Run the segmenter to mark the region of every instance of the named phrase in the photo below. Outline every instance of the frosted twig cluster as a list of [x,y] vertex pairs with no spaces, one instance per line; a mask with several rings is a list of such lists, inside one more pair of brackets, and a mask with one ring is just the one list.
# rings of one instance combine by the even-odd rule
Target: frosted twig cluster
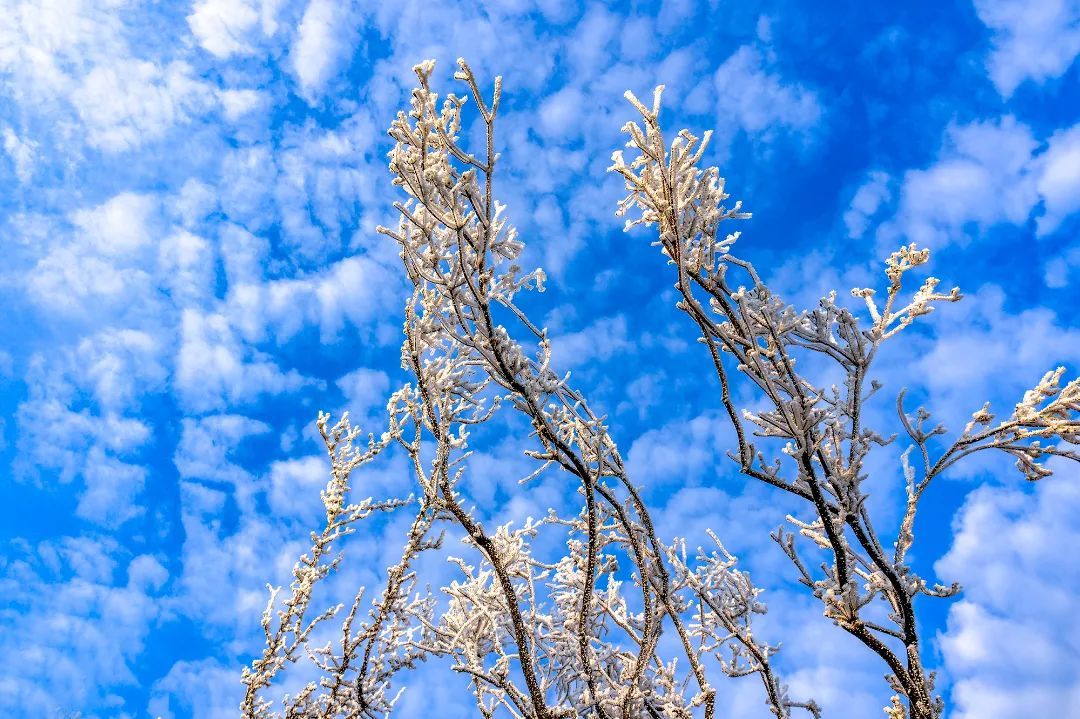
[[[330,478],[321,495],[326,512],[326,523],[321,533],[311,533],[311,553],[302,555],[294,567],[291,594],[275,612],[281,588],[270,587],[270,597],[261,621],[266,640],[262,656],[243,670],[242,679],[247,688],[241,710],[244,717],[275,717],[271,703],[259,695],[290,662],[295,663],[304,654],[323,669],[333,668],[340,678],[357,658],[357,649],[368,648],[380,640],[380,650],[393,649],[378,633],[382,622],[378,620],[356,631],[353,626],[363,592],[358,595],[344,625],[343,652],[339,662],[329,647],[313,648],[308,641],[312,631],[322,622],[336,615],[342,607],[334,606],[308,620],[314,586],[336,568],[342,555],[330,556],[332,543],[356,531],[353,524],[377,511],[391,511],[407,504],[409,500],[389,500],[374,502],[369,498],[356,503],[348,503],[351,473],[376,457],[387,446],[387,437],[378,442],[371,436],[365,451],[354,445],[360,432],[351,426],[346,415],[330,428],[328,414],[320,413],[317,425],[328,452],[331,464]],[[319,684],[309,683],[296,696],[283,698],[287,716],[335,716],[323,713],[343,701],[344,689],[341,681],[323,682]],[[386,697],[388,681],[362,682],[353,693],[362,693],[373,706],[391,708],[395,699]],[[318,694],[320,688],[329,689],[329,694]],[[399,639],[402,631],[399,627],[395,640]]]
[[[338,529],[346,502],[343,475],[393,443],[408,454],[417,485],[416,513],[401,562],[389,570],[386,586],[362,623],[359,619],[360,595],[344,623],[340,645],[307,650],[324,677],[296,697],[285,697],[285,717],[382,716],[392,712],[397,693],[390,688],[395,674],[430,656],[448,659],[472,691],[480,714],[542,719],[561,717],[714,717],[717,692],[709,680],[710,664],[732,676],[758,675],[773,714],[787,718],[794,707],[819,712],[812,701],[791,701],[769,662],[775,649],[754,637],[751,616],[764,611],[756,589],[727,552],[688,559],[683,541],[663,542],[602,418],[593,413],[585,397],[552,368],[550,340],[515,303],[521,290],[542,289],[543,271],[523,272],[515,261],[523,248],[494,195],[496,118],[499,110],[500,80],[488,102],[463,60],[455,77],[467,86],[468,96],[449,95],[441,102],[430,86],[431,61],[415,67],[420,86],[392,125],[391,173],[409,199],[396,205],[402,217],[396,230],[379,229],[399,244],[404,269],[415,290],[406,306],[402,365],[414,380],[390,397],[388,430],[362,457],[343,463],[334,441],[351,442],[357,434],[344,422],[326,437],[335,463],[330,485],[323,495],[329,527],[316,541],[319,556],[346,531]],[[579,511],[488,529],[467,502],[469,435],[500,411],[521,412],[531,424],[535,471],[523,484],[546,471],[559,471],[576,484],[583,503]],[[312,594],[307,583],[294,585],[294,597],[273,621],[274,596],[265,619],[268,648],[246,674],[245,716],[271,717],[271,704],[259,698],[283,665],[307,648],[310,628],[296,629]],[[442,548],[436,527],[455,527],[465,536],[465,556],[449,557],[461,577],[442,589],[442,603],[414,593],[413,559],[422,551]],[[475,154],[459,140],[466,100],[474,104],[484,127],[486,148]],[[534,555],[531,545],[541,530],[562,534],[566,553],[550,562]],[[660,648],[663,632],[674,632],[679,650],[669,657]]]
[[[937,292],[938,279],[928,277],[906,302],[902,299],[904,274],[928,261],[930,252],[910,244],[889,256],[884,270],[889,283],[881,306],[870,288],[855,288],[852,295],[865,299],[871,322],[864,330],[853,313],[837,305],[834,293],[821,300],[814,311],[796,312],[765,285],[753,265],[731,253],[740,233],[721,234],[722,221],[749,217],[738,202],[726,209],[724,183],[716,167],[699,167],[710,133],[699,139],[684,129],[668,146],[658,119],[663,87],[657,87],[650,108],[630,93],[625,96],[641,115],[644,128],[633,121],[624,126],[634,158],[628,165],[621,150],[613,153],[611,170],[624,177],[629,194],[619,207],[619,215],[635,211],[625,228],[640,224],[657,227],[659,248],[672,266],[680,299],[677,307],[696,323],[720,383],[719,400],[736,432],[738,449],[730,454],[743,474],[804,500],[808,518],[788,517],[796,532],[779,529],[772,535],[794,565],[801,582],[823,603],[825,615],[883,660],[894,695],[885,711],[892,719],[933,719],[941,715],[944,703],[933,692],[934,673],[924,671],[915,601],[919,595],[946,597],[959,592],[959,586],[928,585],[904,560],[914,541],[914,526],[918,505],[932,479],[963,457],[982,450],[999,449],[1013,454],[1024,477],[1034,480],[1051,474],[1038,460],[1052,455],[1078,461],[1080,379],[1061,387],[1062,368],[1050,373],[1018,404],[1011,418],[994,426],[988,405],[976,412],[961,437],[943,448],[931,439],[947,433],[940,425],[927,429],[928,411],[920,408],[913,417],[904,411],[902,390],[896,402],[900,420],[912,443],[901,457],[907,492],[906,510],[891,552],[872,522],[867,505],[865,461],[872,448],[892,442],[864,424],[865,402],[882,386],[868,377],[879,347],[941,303],[961,300],[960,291]],[[844,374],[842,386],[819,385],[797,368],[807,352],[829,358]],[[739,411],[731,398],[732,371],[753,383],[766,407],[762,412]],[[795,538],[803,537],[829,558],[819,573],[803,560]],[[914,450],[922,459],[918,470],[909,459]],[[755,444],[752,437],[773,439]]]
[[[771,662],[777,648],[758,637],[751,621],[766,610],[759,589],[713,533],[714,549],[689,550],[684,539],[661,539],[604,419],[552,364],[551,342],[517,302],[521,292],[543,289],[543,271],[523,272],[517,261],[524,248],[494,192],[497,164],[495,129],[500,107],[501,80],[488,99],[464,60],[455,75],[467,93],[440,98],[431,87],[432,60],[414,67],[419,84],[391,126],[390,172],[405,195],[396,229],[378,228],[396,243],[413,291],[405,307],[401,361],[410,381],[388,399],[388,430],[361,450],[353,446],[360,434],[344,417],[332,429],[325,414],[318,423],[331,460],[331,478],[322,496],[328,522],[295,568],[291,596],[280,603],[274,589],[263,620],[267,647],[245,674],[244,717],[380,717],[392,715],[410,670],[429,658],[448,663],[473,695],[479,715],[521,718],[680,719],[717,716],[717,675],[758,678],[766,705],[780,719],[799,713],[822,716],[812,699],[792,699]],[[914,600],[918,595],[949,596],[959,588],[929,585],[906,564],[918,505],[930,480],[967,454],[989,448],[1011,452],[1029,479],[1050,473],[1037,460],[1050,455],[1076,459],[1078,382],[1061,386],[1061,372],[1051,373],[997,426],[985,406],[951,447],[940,449],[923,409],[910,417],[897,402],[912,446],[903,456],[908,507],[891,552],[872,524],[866,502],[864,463],[873,447],[891,442],[864,425],[863,404],[881,386],[867,376],[878,347],[942,302],[957,301],[959,292],[939,293],[932,278],[904,302],[903,275],[928,260],[927,251],[905,246],[887,260],[888,290],[880,306],[869,288],[853,291],[867,302],[871,323],[866,329],[830,295],[812,312],[797,313],[764,285],[752,265],[730,254],[739,233],[719,235],[722,221],[747,217],[737,202],[730,210],[717,167],[699,168],[706,142],[683,130],[668,147],[659,126],[660,88],[650,108],[628,94],[645,123],[626,125],[636,157],[628,165],[616,151],[613,166],[631,191],[618,212],[640,211],[626,223],[658,227],[660,248],[675,269],[681,309],[697,324],[719,381],[719,401],[736,431],[738,448],[730,454],[743,474],[800,499],[806,511],[772,535],[829,617],[884,661],[893,695],[886,710],[893,719],[935,719],[943,710],[922,660]],[[501,526],[484,526],[491,513],[470,504],[470,439],[504,411],[525,419],[531,428],[526,451],[536,470],[519,481],[526,493],[540,474],[563,478],[576,508]],[[399,559],[365,613],[363,590],[357,594],[336,642],[314,647],[313,632],[342,607],[309,618],[313,587],[339,564],[330,547],[373,511],[414,511]],[[390,448],[407,455],[416,489],[409,499],[349,501],[351,474]],[[424,552],[443,552],[445,531],[463,536],[461,551],[445,557],[458,577],[434,595],[418,592],[417,559]],[[266,697],[285,666],[307,656],[319,678],[277,705]],[[843,386],[820,387],[796,370],[796,354],[823,354],[844,370]],[[765,410],[741,412],[732,399],[732,372],[746,378],[759,390]],[[469,102],[474,107],[484,146],[471,149],[462,139]],[[802,559],[802,536],[827,556],[819,571]],[[542,557],[540,536],[557,536],[558,556]],[[922,469],[910,460],[917,449]]]

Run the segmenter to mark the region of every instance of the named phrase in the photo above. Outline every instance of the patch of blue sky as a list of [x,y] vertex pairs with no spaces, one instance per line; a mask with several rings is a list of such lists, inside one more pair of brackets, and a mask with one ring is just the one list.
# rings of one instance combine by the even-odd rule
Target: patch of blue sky
[[[482,4],[296,2],[207,0],[186,4],[16,0],[0,22],[0,297],[6,312],[0,331],[0,474],[4,498],[0,526],[0,707],[18,715],[214,717],[231,715],[239,701],[239,670],[258,648],[265,582],[284,583],[318,510],[319,450],[311,424],[318,409],[351,410],[376,432],[385,395],[402,380],[397,358],[404,288],[393,245],[373,229],[395,221],[385,161],[387,124],[407,100],[415,61],[435,56],[440,89],[450,90],[453,60],[463,54],[482,77],[505,75],[498,193],[528,244],[525,261],[549,269],[549,290],[524,302],[551,330],[557,359],[602,410],[670,535],[715,528],[771,591],[765,632],[786,640],[782,666],[796,693],[813,693],[832,717],[875,715],[886,700],[878,670],[833,631],[789,582],[786,565],[766,536],[784,517],[770,495],[740,483],[722,457],[729,440],[694,333],[674,310],[669,278],[643,231],[625,235],[613,214],[622,186],[604,171],[632,112],[620,95],[666,83],[665,127],[716,131],[710,156],[755,218],[741,225],[740,250],[800,307],[829,290],[879,284],[879,259],[904,241],[934,247],[933,273],[968,293],[966,301],[942,309],[881,356],[880,375],[891,392],[905,384],[955,429],[987,398],[1006,409],[1052,365],[1080,369],[1080,242],[1080,8],[1067,0],[900,4],[491,2]],[[919,525],[918,568],[966,583],[962,600],[923,607],[931,654],[957,718],[1061,714],[1080,700],[1080,636],[1068,620],[1080,573],[1056,558],[1077,554],[1080,533],[1067,518],[1080,508],[1075,469],[1029,487],[1003,462],[987,462],[940,484]],[[566,488],[556,477],[516,495],[515,474],[529,472],[511,422],[498,425],[478,458],[474,498],[490,518],[540,513]],[[375,580],[398,543],[395,520],[378,520],[351,543],[337,589]],[[363,479],[371,493],[405,490],[409,479],[400,458],[389,457]],[[463,687],[444,694],[412,690],[402,716],[469,704]],[[725,684],[726,709],[748,718],[765,714],[756,686]],[[875,466],[881,512],[898,498],[896,452],[885,451]],[[1036,605],[1017,601],[1002,585],[1040,596]],[[888,401],[874,412],[889,429]]]

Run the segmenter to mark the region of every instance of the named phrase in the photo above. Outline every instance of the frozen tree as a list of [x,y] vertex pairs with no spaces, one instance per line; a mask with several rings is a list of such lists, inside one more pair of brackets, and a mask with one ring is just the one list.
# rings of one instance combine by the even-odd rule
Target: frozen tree
[[[403,367],[412,379],[389,398],[387,431],[364,442],[346,417],[318,416],[332,469],[322,497],[327,521],[295,568],[287,596],[273,588],[264,614],[265,650],[244,673],[244,717],[370,717],[391,715],[409,670],[431,657],[447,661],[474,696],[479,714],[542,719],[715,716],[717,676],[756,677],[774,716],[822,715],[812,698],[791,698],[771,662],[777,648],[754,633],[752,619],[765,610],[760,591],[713,532],[714,548],[689,551],[683,539],[661,537],[603,418],[553,364],[550,340],[517,303],[520,293],[543,289],[544,271],[524,272],[516,261],[524,247],[495,196],[495,126],[500,104],[500,78],[489,102],[464,60],[455,75],[468,92],[440,99],[430,86],[434,61],[415,66],[419,84],[391,127],[390,172],[407,199],[396,204],[400,225],[380,231],[396,243],[413,292],[404,309]],[[718,399],[738,438],[728,455],[739,474],[794,498],[803,508],[772,536],[828,619],[867,648],[866,662],[880,662],[887,684],[885,713],[893,719],[933,719],[944,711],[923,658],[916,607],[921,597],[949,597],[960,590],[918,577],[908,561],[918,507],[934,478],[970,454],[988,450],[1008,452],[1029,481],[1048,476],[1047,456],[1080,460],[1080,380],[1062,384],[1062,369],[1050,372],[1000,421],[984,405],[955,439],[922,408],[909,414],[901,391],[896,404],[907,447],[901,455],[907,502],[899,529],[891,536],[876,530],[867,501],[867,456],[892,441],[867,426],[864,407],[881,386],[870,374],[878,349],[940,303],[960,300],[958,289],[940,293],[933,277],[909,294],[904,275],[928,261],[928,251],[904,246],[886,260],[884,298],[866,287],[851,291],[867,305],[863,318],[839,305],[834,292],[809,311],[797,312],[766,286],[753,266],[732,253],[739,235],[720,228],[749,215],[728,201],[718,169],[699,165],[709,139],[681,131],[669,144],[659,123],[661,87],[649,107],[627,93],[641,120],[624,125],[632,160],[615,151],[611,170],[622,176],[629,193],[617,212],[650,229],[674,277],[681,311],[693,321],[716,374]],[[526,419],[535,471],[521,480],[523,493],[543,473],[560,472],[577,491],[577,510],[486,528],[468,502],[470,435],[503,411]],[[374,512],[412,512],[400,559],[369,603],[362,589],[346,613],[337,641],[316,646],[313,636],[342,606],[315,613],[312,591],[342,560],[332,547]],[[411,497],[354,501],[351,485],[363,482],[363,467],[393,447],[407,455],[416,487]],[[418,591],[417,558],[424,552],[443,552],[446,529],[464,536],[463,556],[446,556],[461,576],[435,594]],[[315,678],[278,704],[264,696],[288,665],[303,660]],[[460,137],[468,99],[484,127],[485,147],[470,149]],[[755,411],[737,407],[731,389],[736,380],[753,386]],[[533,549],[541,533],[555,533],[563,550],[549,559]],[[829,363],[842,381],[826,386],[803,373]]]

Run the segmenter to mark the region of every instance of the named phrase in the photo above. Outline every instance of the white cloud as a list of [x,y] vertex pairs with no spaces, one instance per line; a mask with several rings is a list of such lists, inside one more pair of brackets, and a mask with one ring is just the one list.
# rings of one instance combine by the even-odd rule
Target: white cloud
[[209,302],[214,297],[215,270],[214,253],[212,245],[205,239],[186,231],[182,230],[169,236],[162,241],[158,249],[158,271],[175,304],[180,307],[199,305]]
[[89,134],[88,138],[90,146],[109,152],[120,152],[135,149],[148,142],[163,138],[173,126],[187,123],[196,115],[212,106],[213,96],[205,85],[193,76],[191,67],[185,63],[175,62],[163,67],[151,62],[138,60],[123,60],[111,65],[97,66],[87,74],[72,95],[72,101]]
[[181,319],[181,337],[175,373],[175,388],[185,405],[195,411],[207,411],[253,400],[261,394],[274,394],[299,388],[306,381],[295,370],[283,371],[266,355],[248,347],[235,334],[226,317],[220,314],[206,314],[196,309],[184,309]]
[[[896,215],[877,227],[878,252],[891,252],[898,243],[914,242],[931,248],[962,240],[972,225],[980,232],[1000,224],[1024,225],[1034,216],[1037,237],[1050,236],[1080,209],[1080,125],[1058,130],[1042,146],[1029,127],[1008,116],[969,124],[949,126],[936,161],[924,169],[908,170],[902,178]],[[859,190],[844,218],[850,232],[865,231],[882,204],[890,199],[889,178],[876,174]]]
[[253,49],[247,37],[261,19],[254,3],[243,0],[201,0],[195,4],[193,13],[186,18],[192,33],[203,48],[218,58],[226,58],[235,54],[251,54]]
[[145,467],[126,463],[107,455],[99,448],[95,447],[88,454],[83,472],[86,488],[80,496],[76,511],[77,515],[108,527],[117,527],[128,520],[143,514],[144,508],[135,504],[134,500],[145,484],[147,472]]
[[1014,314],[1005,311],[1006,292],[996,286],[988,285],[967,295],[963,301],[934,313],[933,328],[936,338],[932,346],[912,346],[918,357],[905,356],[902,361],[934,399],[932,409],[939,418],[955,429],[961,427],[986,398],[994,400],[997,411],[1006,413],[1047,371],[1060,364],[1080,364],[1080,331],[1063,323],[1049,308],[1034,308]]
[[635,482],[644,485],[651,492],[661,488],[696,486],[704,477],[713,480],[718,470],[723,471],[726,460],[724,453],[731,445],[734,434],[728,423],[717,416],[703,415],[687,421],[677,421],[645,432],[632,443],[627,458],[627,463]]
[[152,625],[160,610],[156,594],[165,579],[164,568],[150,556],[135,557],[126,567],[127,581],[114,582],[118,567],[112,556],[117,546],[110,539],[61,538],[33,547],[23,544],[18,555],[0,565],[0,589],[10,610],[0,615],[0,707],[13,716],[47,716],[92,707],[115,707],[123,703],[115,690],[136,684],[133,671]]
[[1080,5],[1073,0],[975,0],[975,7],[981,21],[992,30],[992,51],[987,61],[990,76],[1001,94],[1008,98],[1026,79],[1039,83],[1061,76],[1070,66],[1080,50]]
[[272,204],[272,192],[277,172],[270,145],[260,144],[253,146],[242,146],[227,153],[221,162],[216,184],[220,204],[228,219],[252,233],[264,232],[274,225],[276,210]]
[[[272,231],[280,237],[279,246],[282,251],[293,253],[301,266],[317,267],[340,256],[343,251],[354,246],[387,245],[387,240],[374,240],[374,220],[364,217],[369,213],[385,220],[375,209],[386,201],[385,188],[379,180],[386,173],[384,159],[374,150],[379,132],[367,108],[359,108],[331,130],[313,122],[284,126],[280,139],[273,145],[261,142],[229,150],[221,160],[216,185],[221,209],[235,226],[245,232],[263,236]],[[351,232],[364,231],[351,243]]]
[[145,269],[154,265],[156,235],[163,225],[156,196],[120,192],[99,205],[70,212],[70,226],[55,224],[56,232],[38,251],[45,255],[26,277],[29,300],[39,308],[44,319],[59,314],[78,328],[68,330],[68,340],[54,343],[48,352],[31,357],[26,378],[29,396],[18,409],[19,455],[16,462],[24,476],[55,479],[64,483],[80,478],[75,515],[94,523],[114,529],[143,512],[134,503],[149,476],[138,454],[152,435],[152,427],[140,414],[146,399],[166,388],[169,374],[166,357],[172,346],[169,329],[170,317],[155,289],[155,277]]
[[557,372],[584,366],[596,360],[607,360],[615,356],[633,352],[634,346],[627,337],[627,329],[626,318],[622,315],[599,318],[579,331],[562,334],[551,338],[553,359],[552,363]]
[[236,224],[228,223],[219,228],[219,244],[227,282],[230,288],[243,285],[260,283],[263,278],[263,266],[270,251],[269,243],[265,238],[254,235]]
[[785,83],[780,76],[766,67],[766,59],[761,51],[748,45],[740,48],[717,69],[713,78],[718,98],[718,133],[730,135],[732,126],[743,129],[749,134],[767,137],[778,131],[804,132],[816,124],[822,112],[815,94],[797,83]]
[[892,198],[891,179],[887,173],[876,171],[868,174],[866,181],[858,188],[847,211],[843,214],[843,220],[848,232],[848,237],[854,239],[862,238],[871,220],[879,211],[883,204],[887,203]]
[[77,79],[96,63],[127,55],[128,47],[123,38],[121,17],[109,3],[83,2],[79,0],[36,0],[7,6],[0,24],[0,68],[12,78],[12,88],[21,100],[33,104],[50,101],[71,91]]
[[[952,715],[958,719],[1025,719],[1032,716],[1046,717],[1059,716],[1073,716],[1080,705],[1080,687],[1063,687],[1052,684],[1018,687],[1011,677],[998,681],[982,681],[977,679],[960,683],[955,688],[952,695],[954,704],[961,708]],[[1031,639],[1024,636],[1021,641]]]
[[82,476],[86,494],[79,499],[79,516],[114,527],[138,512],[125,505],[142,487],[145,471],[124,458],[142,448],[151,436],[151,427],[141,419],[124,414],[137,410],[144,395],[161,387],[165,376],[158,346],[150,336],[131,330],[107,330],[84,339],[76,347],[56,350],[51,356],[32,355],[26,377],[29,396],[17,409],[19,433],[16,465],[22,475],[39,477],[42,472],[56,471],[58,481],[64,484]]
[[122,268],[98,256],[83,254],[74,247],[62,247],[53,251],[39,263],[27,279],[31,293],[39,305],[73,314],[82,314],[88,312],[96,301],[114,307],[125,304],[125,299],[148,287],[148,275],[139,268]]
[[172,719],[182,716],[186,719],[217,719],[234,715],[243,698],[243,686],[237,679],[237,667],[210,659],[176,662],[165,676],[154,683],[148,709],[150,714],[161,719]]
[[325,517],[319,491],[326,485],[329,473],[329,466],[325,455],[313,455],[299,458],[277,461],[270,465],[270,478],[269,503],[276,516],[284,518],[294,518],[302,520],[304,526],[315,527],[321,513],[325,521]]
[[286,243],[307,258],[323,262],[343,247],[342,232],[357,215],[358,204],[369,207],[384,196],[377,191],[379,177],[386,177],[385,163],[374,152],[374,136],[383,129],[377,128],[367,110],[359,110],[331,131],[310,124],[291,130],[283,140],[277,159],[279,172],[273,196],[279,208]]
[[32,140],[20,138],[10,126],[4,126],[2,132],[3,146],[5,151],[12,160],[16,176],[21,183],[28,184],[34,175],[36,152],[38,144]]
[[922,246],[937,247],[961,237],[965,224],[974,223],[982,230],[999,223],[1024,224],[1038,201],[1036,166],[1032,160],[1037,143],[1028,127],[1008,116],[999,120],[950,127],[938,161],[925,170],[911,170],[905,174],[900,194],[900,206],[895,219],[878,230],[879,251],[892,251],[897,242],[914,242]]
[[310,0],[302,19],[290,52],[294,69],[303,91],[310,101],[317,99],[329,80],[340,71],[351,56],[356,38],[356,21],[347,9],[347,4],[334,2],[330,0]]
[[[247,640],[258,642],[258,620],[268,598],[266,582],[287,583],[297,557],[309,547],[306,531],[300,531],[291,536],[281,530],[281,526],[265,520],[248,507],[232,532],[223,527],[230,494],[183,480],[180,488],[183,525],[185,536],[182,552],[183,572],[179,579],[180,590],[173,595],[171,605],[178,612],[196,622],[206,636],[215,636],[244,641],[244,652],[254,645]],[[224,647],[230,653],[239,647]]]
[[619,53],[621,57],[627,60],[643,60],[653,53],[658,49],[652,40],[656,32],[656,23],[653,18],[646,16],[636,16],[623,22],[619,37],[620,48]]
[[184,418],[181,422],[181,435],[173,460],[181,478],[241,485],[251,480],[252,475],[237,464],[233,463],[231,457],[233,451],[247,438],[262,435],[270,431],[270,425],[252,418],[234,414],[225,414],[196,418]]
[[1061,289],[1069,285],[1071,275],[1080,267],[1080,244],[1067,250],[1060,255],[1049,260],[1044,269],[1044,280],[1048,288]]
[[166,379],[167,371],[164,366],[164,348],[158,338],[146,332],[133,329],[108,328],[95,335],[89,336],[80,341],[69,361],[68,368],[73,383],[92,398],[103,411],[121,412],[137,408],[142,397],[148,393],[160,389]]
[[113,414],[95,415],[86,410],[76,411],[69,408],[70,395],[52,396],[40,396],[36,387],[31,390],[31,400],[18,405],[17,417],[21,431],[19,439],[20,455],[17,460],[23,471],[33,475],[43,470],[58,469],[60,483],[70,482],[82,469],[86,451],[97,444],[114,453],[122,454],[140,448],[150,436],[150,427],[142,421]]
[[664,395],[664,389],[670,378],[666,371],[661,370],[639,376],[628,384],[625,391],[626,399],[618,405],[616,412],[634,411],[639,420],[648,417],[649,409],[659,405]]
[[1061,225],[1065,218],[1080,210],[1080,124],[1067,129],[1058,131],[1050,137],[1046,151],[1041,157],[1041,172],[1037,184],[1038,191],[1044,201],[1045,213],[1037,219],[1038,235],[1049,235]]
[[566,47],[567,58],[572,67],[572,75],[579,78],[592,76],[611,65],[613,44],[619,37],[621,18],[602,5],[593,5],[588,8],[583,16],[575,24],[573,37]]
[[324,272],[308,281],[305,288],[312,296],[312,317],[321,327],[323,339],[334,338],[348,323],[355,327],[366,327],[383,315],[383,311],[400,305],[399,289],[402,281],[400,276],[365,256],[348,257],[333,264]]
[[580,111],[586,99],[580,89],[571,86],[562,89],[545,99],[539,110],[540,129],[544,137],[548,139],[565,140],[579,136],[583,126],[580,120]]
[[43,256],[24,280],[35,303],[48,310],[59,311],[75,316],[94,316],[100,321],[113,313],[103,313],[103,309],[122,312],[143,306],[153,298],[152,277],[145,269],[151,240],[160,227],[156,199],[152,196],[123,192],[95,207],[77,210],[71,216],[74,233],[55,225],[56,236],[43,249]]
[[195,178],[188,178],[175,194],[165,198],[165,204],[171,216],[182,226],[186,228],[194,228],[205,220],[207,216],[217,209],[217,199],[213,188],[205,182]]
[[381,413],[384,409],[389,396],[390,382],[389,377],[384,371],[368,368],[359,368],[337,379],[336,384],[346,397],[346,409],[356,417],[363,420],[373,413]]
[[399,305],[401,278],[383,265],[363,255],[346,258],[329,266],[321,272],[302,278],[277,280],[259,284],[243,284],[231,289],[226,310],[237,328],[242,330],[249,341],[261,339],[266,327],[271,327],[278,342],[284,343],[306,326],[318,325],[323,342],[331,343],[346,326],[368,330],[385,316],[385,310]]
[[229,90],[222,90],[217,93],[218,98],[222,105],[226,119],[234,122],[257,109],[264,109],[267,99],[263,92],[250,89],[233,89]]
[[953,680],[956,719],[1020,719],[1031,716],[1072,716],[1080,705],[1080,626],[1074,621],[1075,601],[1073,590],[1080,582],[1080,565],[1070,559],[1080,553],[1080,534],[1073,519],[1080,510],[1080,473],[1070,466],[1061,468],[1060,473],[1039,483],[1032,494],[1018,488],[984,487],[972,492],[958,516],[952,549],[935,566],[936,571],[949,581],[958,581],[965,587],[962,599],[950,608],[947,631],[938,636],[946,667]]
[[124,257],[132,255],[151,241],[153,219],[157,205],[155,197],[127,192],[122,192],[98,206],[88,210],[75,211],[72,222],[79,228],[87,244],[104,255]]

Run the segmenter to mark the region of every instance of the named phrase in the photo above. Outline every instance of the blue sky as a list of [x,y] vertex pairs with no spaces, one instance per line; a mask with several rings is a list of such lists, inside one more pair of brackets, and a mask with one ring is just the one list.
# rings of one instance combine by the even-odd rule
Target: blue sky
[[[955,430],[987,399],[1007,409],[1052,366],[1080,369],[1080,4],[1073,0],[880,3],[504,2],[465,3],[232,0],[162,3],[117,0],[11,0],[0,15],[0,297],[6,318],[0,325],[0,708],[18,716],[223,717],[236,713],[240,669],[260,647],[258,623],[267,583],[282,584],[316,521],[325,469],[312,427],[317,410],[349,410],[377,433],[386,396],[403,380],[397,358],[405,290],[394,246],[373,227],[394,222],[385,130],[413,84],[412,64],[434,56],[438,86],[449,91],[453,60],[463,54],[482,78],[504,75],[499,194],[528,245],[525,262],[547,268],[551,286],[529,308],[551,331],[557,359],[610,420],[614,437],[657,508],[661,532],[699,537],[712,525],[769,591],[767,630],[785,642],[781,666],[796,693],[813,693],[830,717],[876,716],[887,699],[878,669],[819,616],[821,612],[784,578],[789,569],[766,533],[784,520],[773,496],[745,486],[722,462],[729,436],[711,392],[708,366],[673,298],[669,276],[644,232],[625,233],[614,211],[622,183],[604,172],[632,110],[620,96],[665,83],[666,128],[715,129],[711,158],[753,215],[739,247],[794,304],[806,307],[828,290],[879,284],[879,259],[907,241],[933,248],[932,273],[967,293],[964,302],[943,308],[882,356],[878,374],[892,396],[903,385]],[[1071,617],[1080,583],[1080,474],[1073,466],[1032,487],[1003,460],[975,463],[938,486],[920,520],[916,563],[966,587],[961,599],[924,608],[929,651],[956,719],[1048,716],[1080,711],[1080,627]],[[529,469],[509,426],[478,453],[472,493],[484,517],[519,518],[565,500],[555,479],[511,503],[514,480]],[[374,582],[400,544],[401,523],[390,519],[351,541],[338,588]],[[433,672],[406,695],[401,716],[470,715],[465,688]],[[896,452],[882,452],[874,493],[888,522],[901,492]],[[362,497],[408,487],[405,464],[392,456],[363,479]],[[723,685],[721,704],[742,718],[764,715],[757,687],[748,681]],[[889,428],[888,398],[874,415]]]

